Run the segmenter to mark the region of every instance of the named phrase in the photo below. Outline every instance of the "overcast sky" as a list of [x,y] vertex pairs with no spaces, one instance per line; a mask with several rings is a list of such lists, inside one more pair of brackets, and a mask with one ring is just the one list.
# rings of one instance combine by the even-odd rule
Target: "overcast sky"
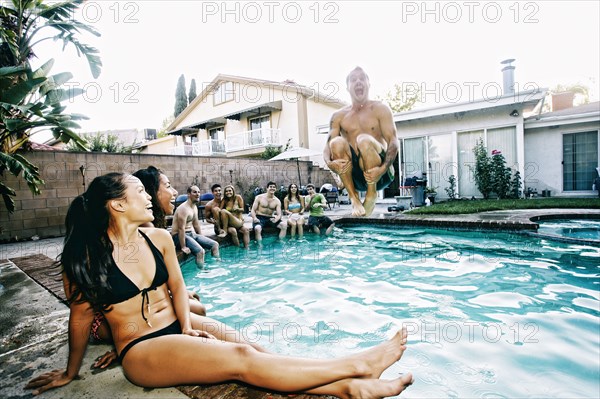
[[452,2],[392,1],[258,1],[254,2],[190,1],[102,1],[87,1],[77,18],[94,26],[102,35],[99,39],[85,34],[83,41],[99,48],[103,64],[101,77],[94,81],[84,59],[77,58],[73,49],[61,54],[61,46],[48,42],[35,50],[40,59],[57,58],[53,73],[71,70],[74,74],[73,84],[86,89],[86,93],[68,106],[67,111],[83,113],[91,119],[82,123],[84,131],[132,128],[160,128],[163,120],[173,113],[177,80],[184,73],[187,91],[193,77],[199,90],[220,73],[277,81],[290,79],[346,101],[345,76],[354,66],[361,65],[370,76],[372,97],[383,94],[396,83],[423,89],[426,106],[495,96],[502,83],[501,60],[515,58],[515,79],[519,89],[581,83],[589,87],[593,101],[598,99],[600,62],[600,10],[598,1],[459,1]]

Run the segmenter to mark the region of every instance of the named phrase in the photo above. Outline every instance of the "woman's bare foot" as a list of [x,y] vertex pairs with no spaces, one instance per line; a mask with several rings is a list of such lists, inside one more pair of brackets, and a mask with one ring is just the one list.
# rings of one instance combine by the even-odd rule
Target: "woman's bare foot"
[[407,335],[407,330],[404,328],[395,334],[393,338],[376,346],[356,355],[361,360],[365,362],[366,371],[362,374],[367,378],[379,378],[385,369],[399,360],[406,349]]
[[349,381],[347,398],[352,399],[356,398],[367,399],[384,398],[398,395],[413,383],[412,373],[409,373],[397,379],[393,380],[367,379],[353,379]]

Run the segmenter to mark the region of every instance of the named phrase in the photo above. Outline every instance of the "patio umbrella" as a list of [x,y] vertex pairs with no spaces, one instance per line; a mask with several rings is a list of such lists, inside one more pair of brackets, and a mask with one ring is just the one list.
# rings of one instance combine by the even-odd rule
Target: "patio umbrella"
[[269,161],[286,160],[293,159],[295,158],[297,163],[298,177],[298,183],[300,189],[302,186],[301,182],[301,178],[298,158],[303,157],[307,157],[319,155],[323,153],[318,151],[301,147],[295,147],[297,148],[292,148],[281,153],[273,158],[269,159]]

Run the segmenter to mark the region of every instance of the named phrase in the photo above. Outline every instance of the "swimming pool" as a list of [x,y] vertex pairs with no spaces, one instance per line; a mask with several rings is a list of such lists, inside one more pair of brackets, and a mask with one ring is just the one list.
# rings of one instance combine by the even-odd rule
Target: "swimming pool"
[[591,240],[600,240],[600,220],[582,219],[560,219],[556,220],[542,220],[537,222],[539,225],[538,234],[545,234],[556,235],[568,238]]
[[234,247],[222,248],[223,262],[208,261],[204,270],[198,271],[192,263],[182,267],[188,286],[197,289],[208,308],[209,315],[241,330],[246,337],[280,353],[321,357],[346,354],[371,346],[390,336],[404,323],[410,331],[409,348],[402,360],[384,373],[383,378],[394,378],[400,373],[412,371],[416,382],[406,393],[407,397],[505,398],[528,397],[547,398],[600,397],[600,248],[550,241],[533,237],[500,233],[455,232],[427,229],[380,228],[369,226],[355,226],[336,230],[333,236],[320,240],[312,234],[302,240],[276,241],[274,237],[266,237],[261,251],[254,246],[247,252]]

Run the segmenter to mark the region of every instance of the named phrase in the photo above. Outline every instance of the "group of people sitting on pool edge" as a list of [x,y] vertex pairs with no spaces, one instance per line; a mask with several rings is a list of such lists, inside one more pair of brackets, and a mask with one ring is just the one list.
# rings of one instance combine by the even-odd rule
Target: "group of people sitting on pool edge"
[[[265,193],[256,196],[250,212],[253,223],[252,228],[255,233],[255,238],[259,245],[262,241],[262,231],[266,226],[280,229],[279,238],[285,238],[289,226],[291,236],[303,236],[305,220],[303,212],[309,212],[307,227],[318,234],[330,235],[335,225],[330,218],[324,215],[324,209],[327,205],[325,197],[315,191],[315,186],[310,183],[307,187],[308,193],[307,197],[300,195],[297,184],[290,184],[282,206],[280,199],[275,196],[276,186],[275,182],[269,182]],[[186,254],[191,254],[196,257],[196,263],[200,266],[204,264],[205,250],[209,250],[216,259],[220,258],[219,242],[201,234],[198,205],[201,196],[200,189],[194,185],[187,188],[187,200],[174,211],[171,233],[176,247]],[[240,246],[239,236],[241,235],[244,248],[248,249],[250,240],[250,231],[244,224],[244,201],[241,195],[237,194],[233,185],[228,185],[223,188],[220,184],[213,184],[211,188],[213,199],[204,206],[204,216],[206,221],[214,225],[214,231],[217,236],[223,238],[229,235],[234,246]],[[174,198],[177,196],[177,191],[171,188]]]
[[[70,308],[68,361],[66,369],[56,369],[33,378],[27,385],[36,394],[68,384],[78,376],[90,335],[113,342],[116,349],[99,358],[93,366],[104,368],[118,357],[126,377],[134,384],[146,387],[160,387],[224,382],[234,380],[277,391],[332,395],[344,398],[378,398],[397,395],[413,382],[410,372],[394,380],[379,379],[383,371],[400,359],[406,348],[407,332],[404,328],[386,342],[356,354],[335,359],[298,358],[273,354],[240,334],[232,334],[232,328],[205,316],[205,310],[196,295],[187,291],[176,256],[174,243],[180,238],[166,232],[166,216],[174,213],[172,198],[177,195],[166,176],[153,166],[130,175],[112,173],[94,178],[85,193],[75,198],[69,208],[66,219],[66,237],[59,263]],[[264,207],[272,209],[269,203],[274,185],[269,184]],[[258,208],[251,215],[260,222]]]
[[[275,195],[278,186],[273,182],[268,182],[266,192],[256,196],[249,213],[253,223],[252,227],[257,242],[262,241],[262,230],[267,227],[280,229],[279,238],[286,237],[288,226],[291,236],[302,236],[304,232],[304,225],[306,220],[303,213],[308,212],[308,228],[318,234],[324,233],[328,235],[333,231],[334,223],[329,217],[324,215],[324,208],[328,205],[323,194],[317,193],[313,184],[307,185],[308,195],[304,196],[300,194],[298,187],[295,183],[290,184],[283,203]],[[238,233],[243,237],[244,247],[248,247],[250,231],[244,225],[243,213],[244,209],[244,201],[241,195],[236,194],[233,185],[228,185],[223,190],[220,184],[214,184],[211,188],[214,199],[206,204],[204,210],[206,220],[214,225],[215,234],[220,237],[230,236],[234,245],[239,246]],[[188,191],[197,188],[193,185]],[[191,201],[197,201],[195,197]]]

